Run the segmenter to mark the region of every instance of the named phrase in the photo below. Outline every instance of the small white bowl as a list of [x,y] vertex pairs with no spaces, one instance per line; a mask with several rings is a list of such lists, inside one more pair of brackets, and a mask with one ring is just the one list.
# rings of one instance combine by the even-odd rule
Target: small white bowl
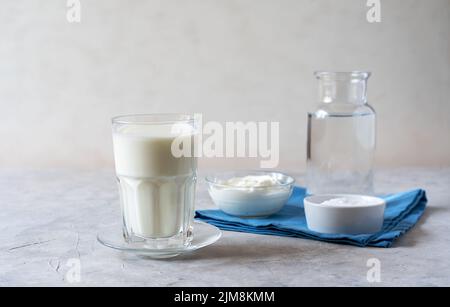
[[[308,228],[313,231],[330,234],[366,234],[375,233],[381,230],[383,224],[384,218],[385,201],[380,198],[369,196],[345,194],[315,195],[304,198],[304,206],[307,223]],[[342,205],[338,206],[330,206],[322,203],[328,200],[343,197],[347,197],[358,203],[346,206]]]
[[[210,176],[205,178],[209,185],[208,191],[214,203],[223,211],[228,214],[241,217],[262,217],[274,214],[281,210],[289,198],[293,191],[294,178],[284,174],[276,172],[256,171],[238,171],[236,172],[228,172]],[[224,181],[234,177],[244,177],[251,175],[268,175],[275,179],[279,183],[275,185],[264,187],[245,187],[223,184]]]

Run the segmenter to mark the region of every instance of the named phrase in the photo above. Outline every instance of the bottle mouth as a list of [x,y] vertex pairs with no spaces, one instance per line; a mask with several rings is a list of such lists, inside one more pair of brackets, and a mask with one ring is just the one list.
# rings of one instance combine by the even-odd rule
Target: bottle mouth
[[315,71],[314,74],[317,79],[328,80],[366,80],[370,77],[371,73],[372,72],[366,71]]
[[329,103],[336,102],[338,103],[363,104],[367,102],[366,92],[367,84],[367,80],[370,76],[370,72],[364,71],[351,71],[347,72],[341,71],[336,71],[332,72],[328,71],[316,71],[314,74],[319,83],[319,101],[323,103]]

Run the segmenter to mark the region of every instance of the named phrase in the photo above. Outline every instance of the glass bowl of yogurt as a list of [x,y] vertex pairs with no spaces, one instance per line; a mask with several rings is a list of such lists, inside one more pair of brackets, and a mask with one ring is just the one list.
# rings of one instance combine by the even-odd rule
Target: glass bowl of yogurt
[[234,172],[228,172],[207,176],[205,179],[209,186],[208,191],[213,201],[221,210],[230,215],[249,218],[252,217],[265,217],[276,213],[281,210],[291,195],[295,181],[294,178],[283,173],[266,171],[236,171]]

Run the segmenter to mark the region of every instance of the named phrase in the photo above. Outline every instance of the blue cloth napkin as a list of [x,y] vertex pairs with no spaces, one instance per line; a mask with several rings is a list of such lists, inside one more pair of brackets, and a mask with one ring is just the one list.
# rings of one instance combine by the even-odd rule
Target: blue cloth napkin
[[295,187],[291,197],[280,212],[271,216],[263,218],[241,218],[229,215],[220,210],[197,210],[195,218],[206,222],[216,226],[223,230],[245,232],[259,234],[285,236],[304,238],[336,243],[354,245],[362,247],[368,246],[379,247],[390,247],[395,240],[406,232],[415,225],[422,215],[426,206],[427,200],[425,191],[421,189],[417,189],[401,193],[384,196],[382,197],[386,202],[383,227],[380,232],[373,234],[350,235],[342,234],[324,234],[315,232],[308,229],[304,212],[303,201],[307,191],[301,187]]

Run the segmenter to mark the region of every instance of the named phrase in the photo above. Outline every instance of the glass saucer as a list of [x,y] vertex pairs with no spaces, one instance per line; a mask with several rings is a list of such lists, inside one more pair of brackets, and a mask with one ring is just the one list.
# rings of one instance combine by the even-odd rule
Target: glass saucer
[[203,222],[194,221],[193,226],[193,239],[189,245],[180,247],[174,247],[163,249],[155,249],[149,248],[144,242],[131,242],[129,243],[124,240],[122,230],[122,225],[118,224],[102,227],[97,236],[97,240],[103,245],[110,248],[143,256],[154,258],[168,258],[177,256],[184,253],[191,252],[214,243],[221,237],[222,233],[217,227]]

